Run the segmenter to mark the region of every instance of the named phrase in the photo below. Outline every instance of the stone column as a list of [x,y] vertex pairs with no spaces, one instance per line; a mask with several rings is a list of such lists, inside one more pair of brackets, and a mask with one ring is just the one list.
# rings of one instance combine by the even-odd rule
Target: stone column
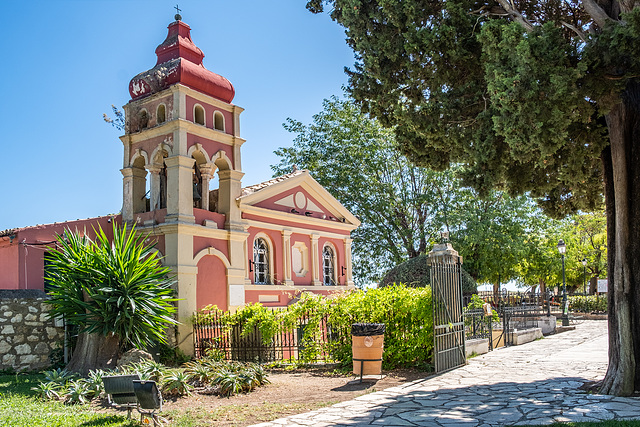
[[134,186],[134,182],[133,167],[126,167],[120,170],[123,176],[123,198],[122,215],[123,221],[132,221],[134,212],[133,199]]
[[166,222],[170,222],[174,221],[181,222],[194,223],[195,219],[193,212],[193,165],[195,161],[193,158],[177,155],[165,159],[165,163],[167,167],[167,211]]
[[284,284],[288,286],[293,286],[294,284],[291,272],[292,268],[291,261],[291,240],[292,230],[283,230],[282,232],[283,270],[283,274]]
[[202,209],[209,211],[209,187],[210,181],[213,175],[213,165],[205,165],[199,166],[202,180],[202,185],[201,183],[202,188],[201,203]]
[[311,264],[312,278],[311,285],[315,286],[323,284],[320,280],[320,272],[321,266],[319,262],[321,258],[320,256],[318,244],[319,235],[314,233],[311,236]]
[[244,231],[244,224],[242,220],[240,210],[236,200],[241,195],[241,179],[245,173],[234,170],[220,170],[219,173],[218,212],[226,215],[226,229],[231,230]]
[[246,270],[245,266],[247,261],[246,243],[248,237],[248,233],[244,231],[235,231],[229,231],[229,256],[230,266],[227,271],[228,294],[228,306],[230,311],[234,311],[245,304],[245,284]]
[[179,299],[177,303],[177,319],[180,323],[177,328],[178,334],[176,338],[178,346],[188,355],[194,355],[193,338],[193,327],[190,321],[191,317],[197,309],[196,301],[197,277],[197,267],[193,260],[193,236],[188,234],[175,232],[177,233],[169,233],[165,235],[165,265],[171,268],[176,279],[177,298]]
[[160,205],[160,177],[159,175],[161,168],[157,166],[147,166],[147,169],[150,175],[150,209],[151,211],[159,209]]
[[345,238],[344,241],[345,258],[346,276],[345,281],[345,285],[350,286],[355,286],[352,275],[352,253],[351,248],[352,238]]

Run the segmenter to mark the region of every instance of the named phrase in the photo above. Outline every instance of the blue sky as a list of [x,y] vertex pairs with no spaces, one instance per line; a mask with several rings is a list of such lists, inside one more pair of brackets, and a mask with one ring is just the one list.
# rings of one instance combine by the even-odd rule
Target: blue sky
[[[156,65],[155,47],[166,38],[168,24],[173,21],[175,1],[110,1],[90,0],[56,1],[16,2],[4,10],[5,17],[0,42],[3,58],[0,74],[4,96],[0,108],[0,121],[4,135],[2,146],[0,230],[91,217],[119,212],[122,204],[122,145],[119,131],[104,123],[102,114],[111,112],[111,104],[121,107],[129,101],[128,83],[133,76]],[[179,1],[183,21],[190,25],[193,42],[205,53],[204,67],[229,79],[237,90],[233,103],[246,109],[241,117],[241,136],[247,140],[243,147],[243,185],[251,185],[268,179],[273,175],[269,166],[279,161],[273,152],[278,147],[291,145],[293,136],[283,129],[282,123],[289,117],[308,123],[321,108],[322,99],[343,93],[341,87],[348,82],[343,68],[354,64],[353,52],[347,47],[343,29],[326,15],[314,15],[305,10],[305,0],[252,1],[251,0]]]

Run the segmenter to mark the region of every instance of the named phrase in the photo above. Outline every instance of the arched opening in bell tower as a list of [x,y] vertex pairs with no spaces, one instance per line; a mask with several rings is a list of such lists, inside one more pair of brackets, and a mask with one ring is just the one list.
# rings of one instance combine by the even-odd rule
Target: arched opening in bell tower
[[133,213],[143,213],[148,211],[149,209],[147,189],[147,172],[145,169],[145,157],[141,156],[136,157],[132,164],[133,174],[132,202]]

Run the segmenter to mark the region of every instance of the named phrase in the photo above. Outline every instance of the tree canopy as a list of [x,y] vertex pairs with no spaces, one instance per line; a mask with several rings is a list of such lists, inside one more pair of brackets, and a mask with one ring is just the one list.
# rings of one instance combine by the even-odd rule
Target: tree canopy
[[511,197],[501,191],[489,190],[487,199],[480,199],[475,189],[462,187],[455,177],[456,169],[439,172],[413,165],[398,151],[393,132],[384,128],[375,120],[360,112],[351,99],[333,98],[323,101],[323,110],[314,116],[313,122],[307,126],[290,118],[285,127],[296,135],[292,146],[276,150],[282,161],[274,168],[277,175],[290,171],[293,165],[310,170],[311,174],[345,206],[361,219],[362,225],[352,233],[353,240],[354,274],[357,284],[377,282],[388,270],[427,252],[438,238],[438,231],[450,231],[452,245],[463,255],[465,268],[477,282],[500,284],[516,278],[518,265],[526,252],[525,239],[531,232],[539,211],[528,196]]
[[463,164],[461,178],[485,196],[492,187],[514,194],[530,193],[548,214],[558,217],[599,208],[605,195],[608,234],[610,357],[609,368],[601,390],[623,396],[640,389],[640,328],[640,253],[636,224],[640,223],[640,200],[634,197],[640,190],[640,83],[640,3],[636,0],[509,1],[429,0],[309,0],[306,7],[316,14],[331,4],[331,17],[346,28],[347,42],[357,54],[354,69],[349,71],[350,91],[363,109],[394,130],[400,149],[417,164],[443,169],[453,164]]

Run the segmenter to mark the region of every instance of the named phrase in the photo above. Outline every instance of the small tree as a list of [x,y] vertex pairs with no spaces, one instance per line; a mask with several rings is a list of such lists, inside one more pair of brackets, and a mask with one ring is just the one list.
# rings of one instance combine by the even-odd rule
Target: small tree
[[155,342],[166,342],[164,331],[165,325],[178,323],[171,317],[175,311],[172,285],[174,281],[168,277],[170,269],[162,265],[151,245],[145,244],[144,237],[132,228],[129,232],[126,225],[121,227],[114,224],[112,241],[99,227],[95,240],[67,230],[57,238],[58,248],[50,252],[51,269],[48,276],[51,309],[49,313],[51,317],[63,316],[68,324],[77,326],[79,330],[78,342],[67,369],[86,375],[90,370],[115,367],[121,349],[132,346],[143,348]]

